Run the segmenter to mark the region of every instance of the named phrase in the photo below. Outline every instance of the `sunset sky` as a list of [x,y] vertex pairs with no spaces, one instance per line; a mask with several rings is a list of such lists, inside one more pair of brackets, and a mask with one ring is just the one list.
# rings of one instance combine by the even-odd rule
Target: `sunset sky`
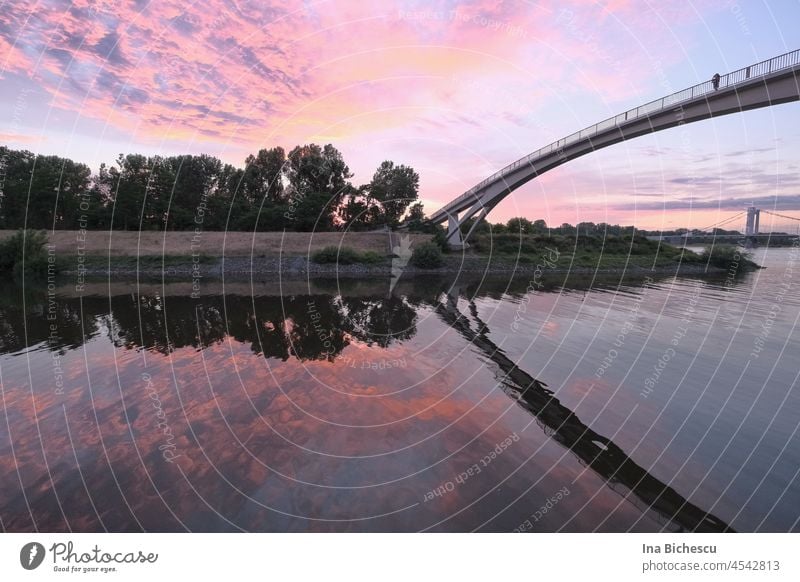
[[[137,152],[152,154],[211,153],[241,167],[247,154],[264,147],[330,142],[342,151],[359,184],[366,182],[384,158],[413,166],[421,175],[421,196],[429,213],[499,168],[548,143],[619,112],[709,78],[800,47],[800,4],[796,0],[679,2],[613,0],[592,2],[338,0],[272,3],[252,0],[157,1],[0,1],[0,144],[73,158],[95,168],[122,153]],[[704,227],[754,202],[761,207],[800,217],[800,102],[699,123],[633,140],[568,163],[513,193],[488,217],[495,222],[520,214],[552,223],[588,221],[633,224],[646,228]],[[789,228],[787,223],[762,218],[762,230]]]

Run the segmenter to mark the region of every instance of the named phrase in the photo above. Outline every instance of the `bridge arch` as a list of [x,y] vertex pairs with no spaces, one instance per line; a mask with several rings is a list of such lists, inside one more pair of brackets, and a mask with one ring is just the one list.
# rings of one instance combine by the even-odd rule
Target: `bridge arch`
[[[666,96],[597,123],[541,148],[503,168],[439,209],[429,219],[434,224],[447,223],[447,240],[452,247],[463,247],[479,222],[503,199],[515,190],[540,175],[571,160],[620,142],[674,127],[719,116],[800,100],[800,49],[746,67]],[[461,227],[470,218],[477,218],[468,232],[462,236]]]

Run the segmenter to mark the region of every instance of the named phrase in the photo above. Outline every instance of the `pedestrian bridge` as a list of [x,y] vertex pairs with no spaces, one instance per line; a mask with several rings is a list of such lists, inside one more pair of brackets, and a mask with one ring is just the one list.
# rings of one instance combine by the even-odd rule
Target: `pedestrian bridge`
[[[476,226],[499,202],[516,189],[540,175],[571,160],[622,141],[685,124],[710,118],[793,101],[800,100],[800,49],[743,68],[650,102],[590,126],[546,146],[514,162],[490,176],[434,213],[429,220],[436,224],[448,222],[448,240],[452,247],[463,247]],[[476,219],[467,233],[461,234],[462,225],[471,218]]]

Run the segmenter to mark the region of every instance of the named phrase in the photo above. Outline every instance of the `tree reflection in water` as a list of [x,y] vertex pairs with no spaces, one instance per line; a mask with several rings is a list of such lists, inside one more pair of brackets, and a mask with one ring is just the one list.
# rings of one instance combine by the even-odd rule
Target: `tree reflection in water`
[[20,289],[11,288],[3,295],[5,300],[0,306],[0,353],[12,353],[43,343],[48,349],[68,350],[77,348],[99,333],[105,332],[115,347],[151,350],[165,355],[183,347],[205,348],[229,337],[238,342],[249,343],[255,353],[281,360],[333,360],[355,339],[366,344],[386,348],[394,342],[405,340],[415,336],[416,308],[406,299],[398,296],[378,297],[346,297],[331,295],[298,295],[283,297],[207,296],[198,301],[179,296],[135,295],[74,298],[48,295],[44,289],[28,290],[23,304]]

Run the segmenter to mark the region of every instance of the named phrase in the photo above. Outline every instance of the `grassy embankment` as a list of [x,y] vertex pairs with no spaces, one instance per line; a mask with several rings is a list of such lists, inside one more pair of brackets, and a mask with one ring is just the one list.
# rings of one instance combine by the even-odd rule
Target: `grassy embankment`
[[[77,231],[57,231],[47,235],[46,241],[56,256],[60,270],[73,270],[80,256],[84,268],[101,270],[110,266],[116,269],[155,269],[199,264],[217,264],[222,257],[251,257],[258,259],[305,257],[319,264],[341,264],[390,265],[391,248],[403,235],[393,234],[391,243],[388,233],[282,233],[204,232],[198,236],[191,232],[87,232],[84,239]],[[503,234],[491,235],[475,236],[464,255],[459,251],[446,252],[439,263],[446,269],[458,268],[464,257],[500,270],[512,268],[533,268],[544,263],[551,270],[587,269],[613,271],[623,269],[668,269],[682,265],[711,266],[726,270],[735,261],[739,272],[758,268],[743,252],[727,246],[716,246],[710,257],[637,236],[563,236]],[[411,249],[431,251],[431,235],[411,234]],[[432,268],[438,263],[428,255],[426,263],[419,261],[418,267]],[[0,245],[12,237],[14,231],[0,231]]]
[[[57,231],[46,233],[46,244],[50,245],[62,269],[71,270],[80,256],[86,268],[106,268],[109,263],[116,268],[153,268],[191,264],[193,260],[205,264],[218,262],[219,258],[250,257],[256,259],[286,257],[310,257],[328,247],[335,247],[350,257],[349,249],[373,263],[391,255],[388,233],[348,233],[330,232],[310,233],[288,232],[228,232],[206,231],[197,235],[191,231],[158,232],[154,231],[89,231],[84,234],[78,231]],[[0,244],[12,238],[17,231],[5,230],[0,232]],[[412,234],[413,245],[430,239],[430,235]]]
[[[735,247],[717,245],[701,254],[648,239],[642,236],[598,236],[584,235],[567,237],[563,236],[501,234],[476,236],[468,252],[495,263],[517,262],[522,266],[547,262],[556,264],[547,266],[553,269],[581,268],[603,270],[616,270],[625,268],[666,269],[680,265],[710,266],[726,270],[737,257]],[[758,268],[745,251],[738,251],[738,271],[745,271]]]

